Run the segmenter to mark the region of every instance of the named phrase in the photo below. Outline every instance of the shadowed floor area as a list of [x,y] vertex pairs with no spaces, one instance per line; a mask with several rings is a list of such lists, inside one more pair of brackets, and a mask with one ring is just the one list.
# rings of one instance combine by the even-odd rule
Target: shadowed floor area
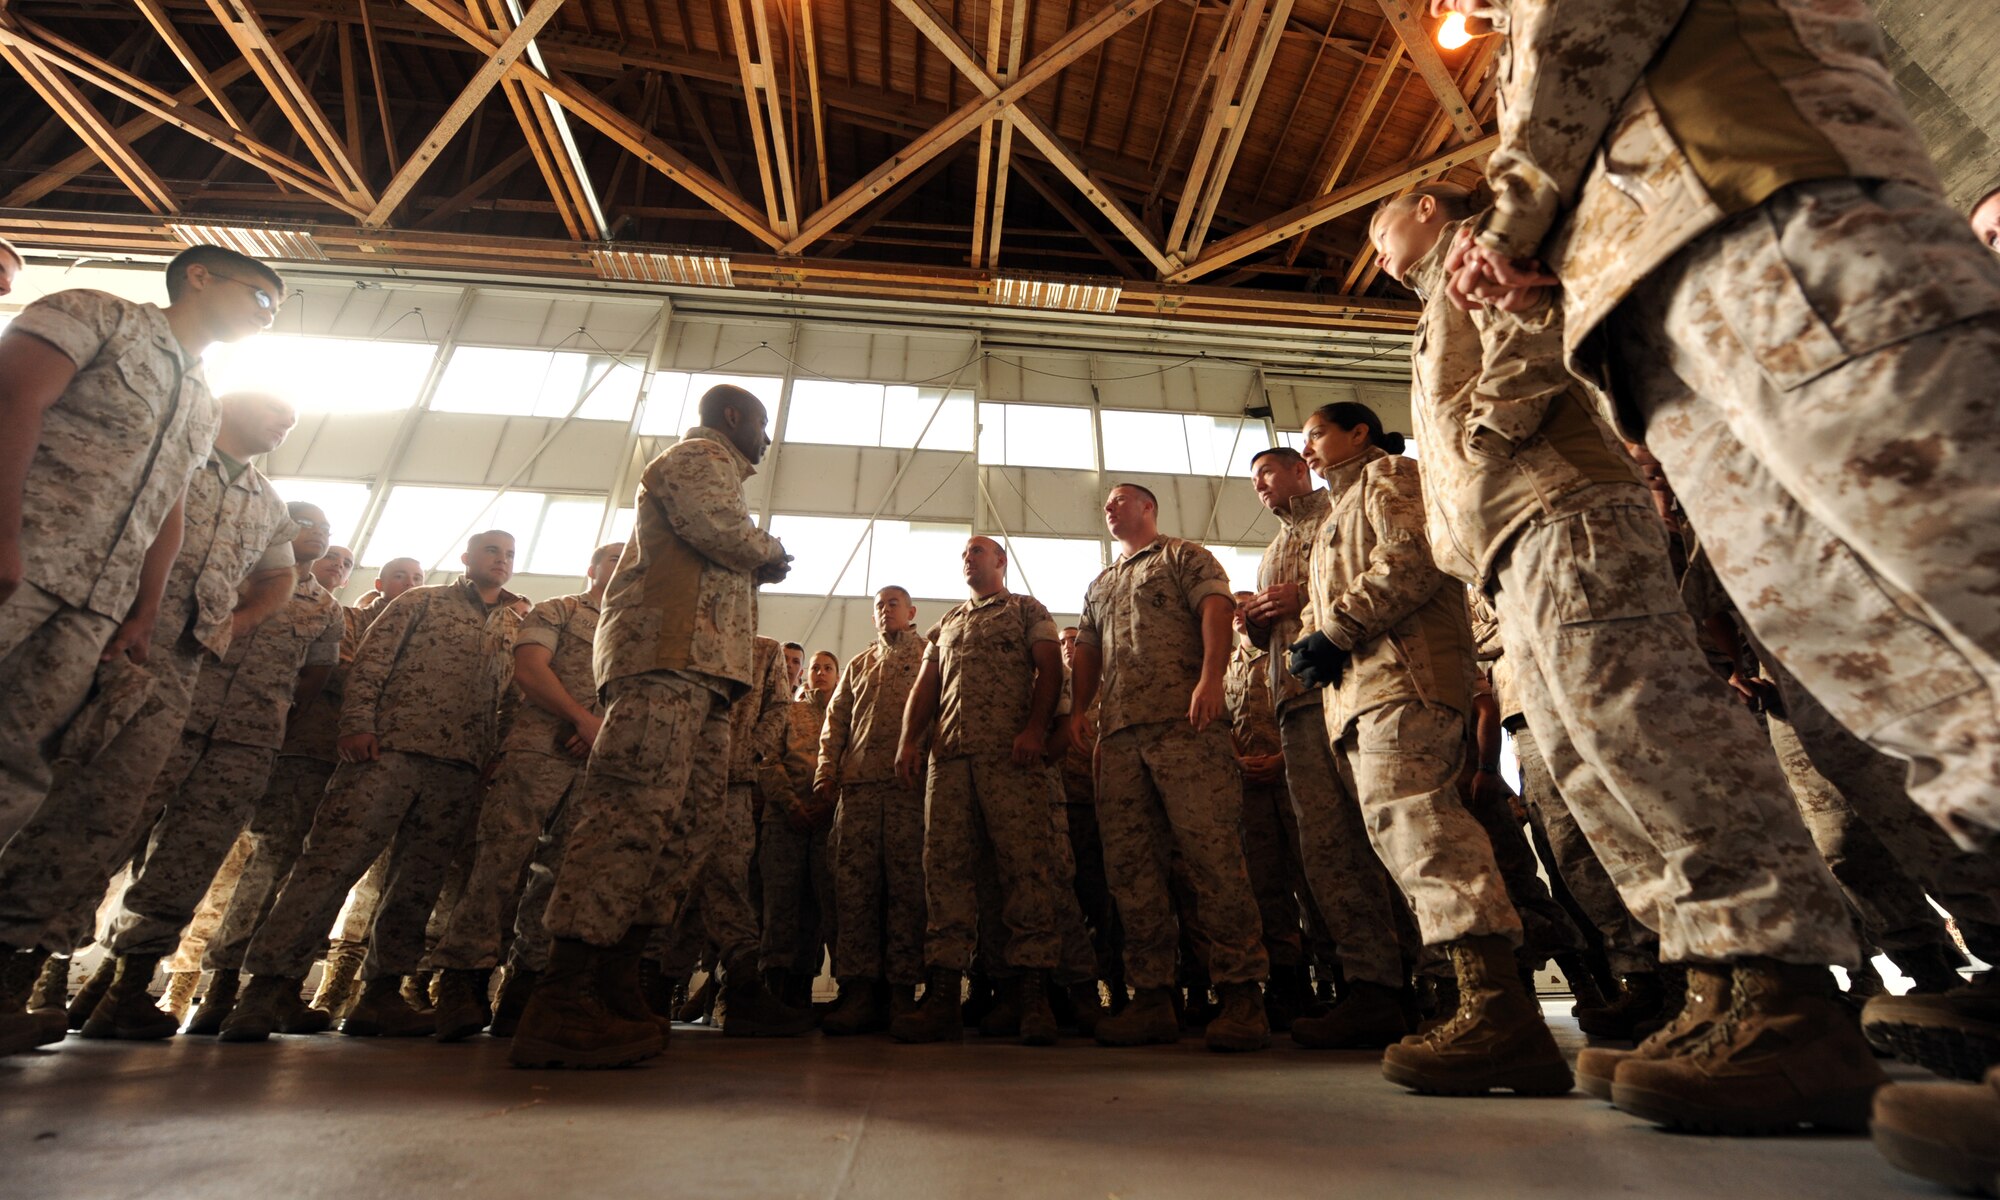
[[[993,1043],[903,1048],[882,1038],[731,1041],[708,1029],[682,1028],[664,1057],[623,1072],[554,1073],[510,1070],[504,1042],[375,1042],[329,1035],[234,1047],[195,1037],[142,1045],[70,1040],[60,1049],[0,1060],[0,1194],[11,1197],[349,1197],[678,1195],[708,1197],[1310,1197],[1445,1196],[1822,1198],[1944,1195],[1894,1173],[1863,1138],[1710,1139],[1660,1133],[1580,1094],[1553,1100],[1419,1098],[1382,1082],[1374,1055],[1300,1052],[1281,1036],[1274,1051],[1234,1058],[1209,1054],[1191,1039],[1178,1047],[1112,1051],[1070,1039],[1052,1050]],[[1571,1055],[1582,1045],[1572,1021],[1552,1015]]]

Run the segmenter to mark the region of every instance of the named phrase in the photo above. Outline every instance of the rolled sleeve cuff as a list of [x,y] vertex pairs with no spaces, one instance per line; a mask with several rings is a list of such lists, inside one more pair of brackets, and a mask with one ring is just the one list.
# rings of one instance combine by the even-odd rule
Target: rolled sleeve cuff
[[557,631],[544,625],[523,625],[516,634],[514,645],[516,650],[524,646],[537,646],[547,649],[552,653],[556,650],[558,643]]
[[1044,619],[1033,624],[1027,632],[1027,639],[1031,645],[1042,642],[1060,642],[1060,632],[1053,619]]
[[1201,608],[1207,599],[1213,596],[1219,596],[1229,601],[1233,609],[1236,597],[1227,580],[1218,580],[1206,579],[1198,582],[1191,590],[1189,596],[1189,604],[1198,616]]
[[97,330],[67,313],[46,305],[32,305],[17,315],[4,331],[29,333],[53,346],[71,359],[79,369],[88,365],[106,340]]
[[1534,256],[1547,234],[1551,221],[1540,214],[1518,212],[1500,205],[1490,211],[1476,239],[1481,246],[1515,259]]
[[1316,632],[1324,634],[1334,645],[1344,651],[1351,652],[1361,639],[1363,631],[1359,623],[1344,614],[1336,614],[1331,620],[1321,626]]

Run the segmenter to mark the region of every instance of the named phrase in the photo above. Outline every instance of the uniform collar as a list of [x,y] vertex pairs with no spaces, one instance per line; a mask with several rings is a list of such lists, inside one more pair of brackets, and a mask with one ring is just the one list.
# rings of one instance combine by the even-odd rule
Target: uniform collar
[[145,303],[138,306],[141,311],[146,314],[152,339],[156,347],[174,356],[184,368],[199,360],[189,353],[174,333],[163,309],[153,303]]
[[461,575],[453,584],[471,605],[488,613],[511,605],[523,598],[502,586],[495,602],[487,606],[479,594],[477,586],[465,575]]
[[1268,651],[1257,648],[1254,644],[1238,640],[1232,652],[1232,659],[1240,663],[1253,663],[1267,655]]
[[319,583],[315,577],[308,572],[303,579],[299,580],[294,589],[294,596],[304,598],[315,598],[324,593],[325,589]]
[[1275,514],[1283,525],[1292,526],[1308,523],[1324,515],[1331,503],[1330,493],[1323,486],[1308,493],[1295,497],[1284,509]]
[[1446,281],[1446,262],[1457,230],[1464,222],[1450,222],[1445,224],[1435,245],[1408,269],[1404,282],[1423,298],[1428,299],[1441,293]]
[[1012,594],[1004,586],[991,594],[982,598],[969,598],[965,605],[968,610],[982,608],[1003,602]]
[[689,429],[685,435],[686,439],[705,439],[718,444],[726,451],[742,478],[746,479],[756,474],[755,468],[723,431],[699,425]]
[[1362,453],[1334,468],[1331,475],[1326,477],[1328,494],[1344,494],[1358,482],[1363,472],[1373,463],[1390,456],[1379,447],[1371,446]]
[[601,612],[601,600],[587,591],[576,594],[575,598],[582,607],[594,612]]
[[1167,540],[1166,534],[1156,534],[1155,539],[1128,553],[1122,553],[1113,565],[1121,565],[1139,558],[1147,554],[1163,548]]
[[912,628],[899,633],[891,634],[878,632],[876,636],[876,643],[887,649],[893,649],[903,645],[911,639],[922,640],[922,635]]

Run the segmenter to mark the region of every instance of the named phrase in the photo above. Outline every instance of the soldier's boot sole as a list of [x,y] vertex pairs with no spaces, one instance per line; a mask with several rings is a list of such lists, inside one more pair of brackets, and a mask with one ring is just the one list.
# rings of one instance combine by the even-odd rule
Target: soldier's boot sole
[[224,1022],[234,1009],[240,986],[238,982],[225,983],[211,977],[207,993],[189,1016],[181,1031],[183,1036],[216,1036]]
[[94,1013],[79,1032],[81,1037],[94,1040],[153,1041],[171,1039],[179,1030],[179,1021],[170,1013],[146,1004],[146,1012],[120,1011],[101,1003],[98,1012]]
[[338,1031],[346,1036],[357,1037],[413,1038],[432,1036],[436,1030],[435,1021],[428,1017],[419,1016],[415,1019],[407,1021],[396,1019],[376,1019],[365,1016],[350,1015],[338,1021]]
[[453,1043],[470,1039],[486,1028],[488,1021],[484,1013],[476,1006],[452,1006],[438,1008],[433,1019],[435,1040],[441,1043]]
[[1864,1024],[1863,1031],[1871,1046],[1905,1062],[1917,1065],[1946,1078],[1978,1082],[1994,1065],[2000,1065],[2000,1024],[1989,1028],[1972,1024],[1956,1027],[1900,1022],[1875,1022]]
[[1595,1048],[1586,1048],[1580,1054],[1576,1065],[1575,1074],[1578,1087],[1591,1097],[1608,1103],[1612,1102],[1615,1076],[1618,1065],[1632,1056],[1633,1051]]
[[1729,1136],[1768,1136],[1794,1133],[1803,1127],[1853,1133],[1867,1132],[1875,1086],[1867,1085],[1833,1091],[1784,1103],[1771,1103],[1762,1099],[1737,1105],[1713,1097],[1694,1098],[1632,1084],[1614,1083],[1612,1102],[1621,1111],[1659,1126],[1688,1132]]
[[517,1032],[509,1051],[509,1062],[516,1067],[528,1069],[612,1069],[630,1066],[657,1056],[664,1052],[665,1042],[657,1036],[607,1046],[575,1047]]
[[1385,1080],[1421,1094],[1453,1096],[1485,1095],[1497,1091],[1509,1091],[1522,1096],[1566,1096],[1575,1087],[1572,1073],[1558,1050],[1552,1057],[1523,1062],[1513,1062],[1457,1058],[1443,1064],[1427,1056],[1417,1057],[1400,1044],[1385,1050],[1382,1069]]

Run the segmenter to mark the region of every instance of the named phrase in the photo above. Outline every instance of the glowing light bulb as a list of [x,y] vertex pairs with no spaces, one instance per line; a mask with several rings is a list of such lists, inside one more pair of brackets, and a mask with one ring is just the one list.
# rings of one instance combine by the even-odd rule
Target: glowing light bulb
[[1444,50],[1457,50],[1470,43],[1473,39],[1467,28],[1467,20],[1464,14],[1459,12],[1451,12],[1439,27],[1436,37],[1438,45]]

